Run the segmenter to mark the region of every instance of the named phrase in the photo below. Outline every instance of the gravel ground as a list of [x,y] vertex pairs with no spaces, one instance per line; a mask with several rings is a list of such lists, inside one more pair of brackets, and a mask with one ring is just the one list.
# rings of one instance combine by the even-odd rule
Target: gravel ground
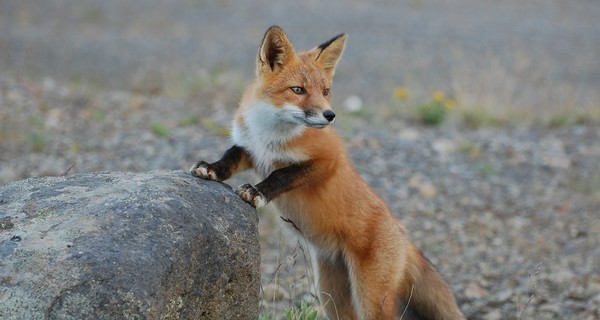
[[[346,138],[351,157],[359,171],[407,226],[412,238],[446,277],[454,290],[462,309],[470,319],[600,319],[600,129],[597,125],[571,126],[555,129],[536,127],[495,127],[470,130],[449,123],[438,127],[425,127],[407,123],[398,117],[376,120],[340,112],[336,124]],[[233,108],[221,106],[219,97],[208,98],[203,103],[210,107],[200,109],[197,105],[163,97],[111,91],[92,92],[60,84],[50,79],[38,83],[0,78],[0,183],[41,175],[56,175],[104,170],[147,171],[154,169],[186,169],[198,159],[215,160],[229,145],[226,134]],[[281,230],[278,216],[268,208],[261,213],[262,263],[264,298],[262,304],[263,314],[270,314],[303,299],[311,300],[311,269],[305,265],[306,257],[302,240],[294,240]],[[255,177],[245,174],[230,183],[236,185]]]

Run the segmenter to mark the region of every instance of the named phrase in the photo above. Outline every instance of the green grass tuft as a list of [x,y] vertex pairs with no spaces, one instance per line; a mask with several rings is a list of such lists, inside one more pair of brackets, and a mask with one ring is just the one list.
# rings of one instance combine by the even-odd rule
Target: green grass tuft
[[40,132],[36,131],[32,131],[27,134],[26,139],[26,140],[31,147],[32,152],[41,152],[44,150],[46,143],[45,135]]
[[446,107],[442,102],[438,101],[432,101],[432,102],[419,105],[417,109],[420,121],[424,124],[433,126],[441,124],[445,120],[447,113]]
[[467,109],[462,112],[461,117],[461,122],[467,127],[475,129],[487,126],[493,125],[499,122],[497,119],[493,118],[491,114],[483,107],[474,107],[476,108]]
[[318,314],[314,307],[310,305],[305,301],[303,300],[301,303],[300,307],[293,306],[287,309],[286,310],[286,320],[313,320],[317,319]]
[[200,123],[200,117],[196,116],[189,116],[179,121],[179,125],[182,126],[192,126],[196,125]]
[[492,163],[488,162],[485,162],[480,168],[481,173],[488,176],[491,175],[493,175],[497,173],[497,170]]
[[166,138],[170,137],[170,132],[168,128],[163,124],[159,122],[155,122],[151,127],[153,134],[155,134],[157,137]]

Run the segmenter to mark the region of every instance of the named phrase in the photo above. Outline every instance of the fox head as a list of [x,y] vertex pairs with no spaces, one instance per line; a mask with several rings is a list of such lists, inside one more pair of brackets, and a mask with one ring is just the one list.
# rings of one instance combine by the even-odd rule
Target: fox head
[[283,121],[315,128],[323,128],[334,121],[335,114],[330,105],[330,95],[332,81],[337,63],[345,47],[346,34],[341,34],[308,51],[296,52],[292,44],[282,29],[276,25],[267,30],[258,52],[257,59],[257,77],[256,98],[271,105],[275,110],[277,120]]

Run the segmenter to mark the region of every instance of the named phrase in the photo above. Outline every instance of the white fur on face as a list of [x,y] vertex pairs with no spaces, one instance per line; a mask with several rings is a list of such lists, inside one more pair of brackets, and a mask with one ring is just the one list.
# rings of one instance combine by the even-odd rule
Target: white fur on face
[[286,105],[282,108],[278,108],[265,101],[257,101],[252,105],[243,113],[244,123],[241,125],[234,120],[232,131],[233,142],[249,151],[253,159],[255,167],[259,173],[265,177],[273,171],[273,162],[287,162],[291,163],[304,161],[308,159],[308,156],[300,150],[286,148],[285,144],[294,138],[302,134],[306,127],[306,121],[300,120],[306,118],[304,111],[297,107],[292,105]]
[[331,123],[324,117],[322,112],[318,110],[313,111],[308,113],[296,106],[291,104],[287,104],[282,107],[280,112],[282,113],[283,118],[290,122],[308,126],[308,127],[323,128]]

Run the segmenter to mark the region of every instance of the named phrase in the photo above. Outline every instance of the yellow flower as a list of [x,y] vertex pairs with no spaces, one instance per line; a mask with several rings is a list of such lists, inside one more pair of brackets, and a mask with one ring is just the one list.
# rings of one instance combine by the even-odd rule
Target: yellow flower
[[456,107],[457,103],[455,99],[449,98],[448,98],[444,100],[444,105],[446,109],[450,110]]
[[394,91],[394,96],[398,99],[405,99],[407,98],[409,94],[409,90],[405,87],[399,86],[400,87],[396,87]]
[[441,102],[443,101],[445,96],[444,92],[440,91],[441,90],[437,90],[433,92],[432,97],[435,102]]

